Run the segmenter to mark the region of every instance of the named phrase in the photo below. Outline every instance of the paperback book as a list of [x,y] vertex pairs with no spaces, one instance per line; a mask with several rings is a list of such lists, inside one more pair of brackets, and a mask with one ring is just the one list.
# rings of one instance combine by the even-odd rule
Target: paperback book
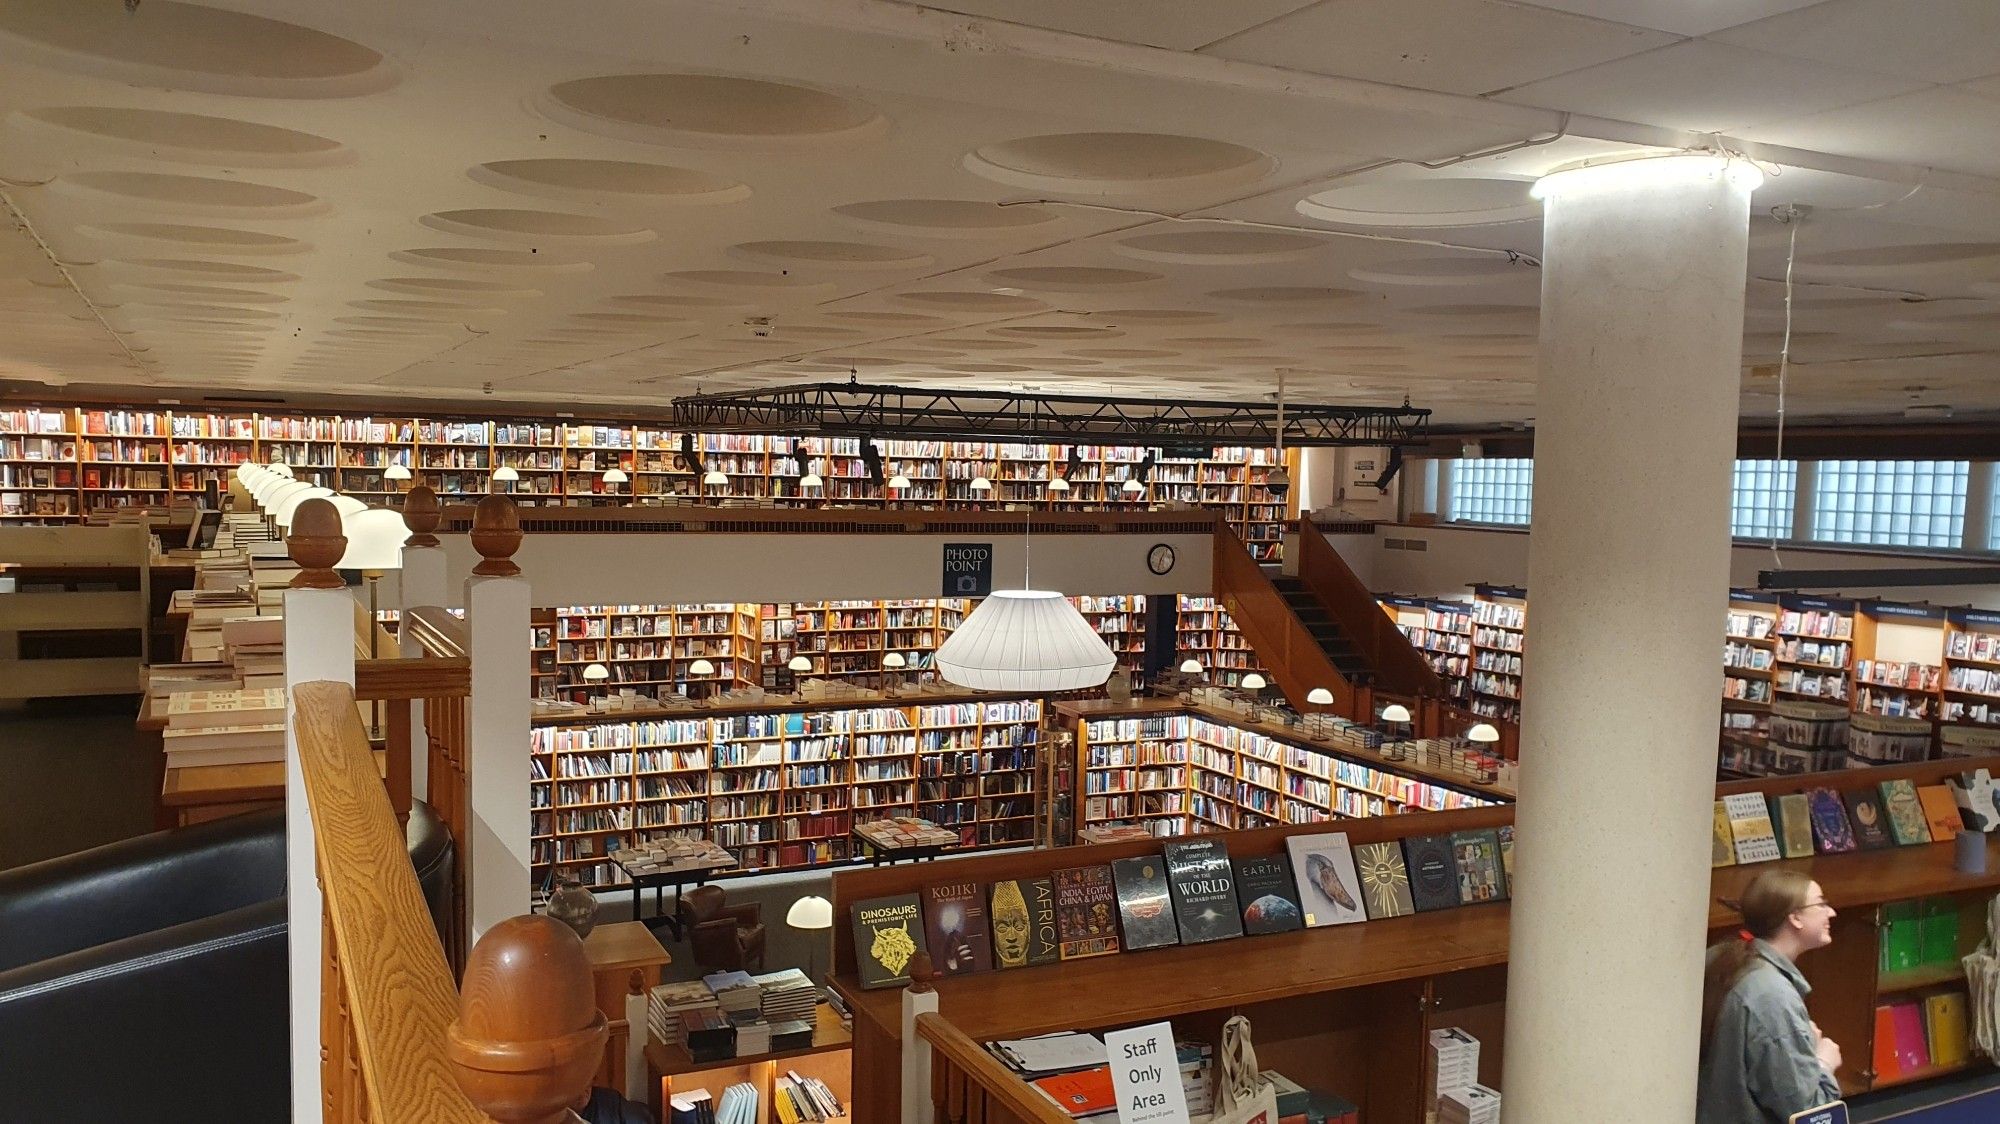
[[935,969],[940,975],[953,976],[988,970],[992,967],[992,939],[988,928],[984,887],[975,882],[953,882],[926,886],[923,890],[926,941]]
[[1359,895],[1359,883],[1349,842],[1344,832],[1289,836],[1286,841],[1306,927],[1318,927],[1364,921],[1367,917]]
[[1789,859],[1811,857],[1814,852],[1811,817],[1808,799],[1805,793],[1792,793],[1771,797],[1770,804],[1774,825],[1783,857]]
[[1237,896],[1242,905],[1241,913],[1244,932],[1252,935],[1285,932],[1301,929],[1304,923],[1289,859],[1284,853],[1275,855],[1236,859],[1234,864]]
[[1733,836],[1730,827],[1727,809],[1721,800],[1716,800],[1713,805],[1712,824],[1712,845],[1711,866],[1715,869],[1735,864]]
[[1157,948],[1180,943],[1164,860],[1157,856],[1140,856],[1117,860],[1111,865],[1119,909],[1124,949],[1131,950]]
[[1456,832],[1450,837],[1458,883],[1460,901],[1465,904],[1505,900],[1508,896],[1508,890],[1500,859],[1497,835],[1492,829]]
[[1918,788],[1917,794],[1925,815],[1927,828],[1934,841],[1945,842],[1953,839],[1964,830],[1959,808],[1947,785],[1927,785]]
[[1852,852],[1858,848],[1845,806],[1835,790],[1823,787],[1811,789],[1806,793],[1813,835],[1818,851],[1823,854]]
[[1050,963],[1057,960],[1059,940],[1057,931],[1054,884],[1052,878],[1040,878],[996,881],[992,886],[989,900],[995,967],[1012,968]]
[[1886,817],[1878,793],[1865,789],[1851,789],[1843,793],[1857,844],[1864,850],[1885,848],[1894,845],[1888,830]]
[[1409,876],[1413,905],[1418,912],[1454,907],[1460,904],[1457,875],[1449,835],[1409,836],[1402,841],[1406,868]]
[[1409,879],[1401,849],[1395,841],[1355,844],[1354,855],[1366,912],[1371,920],[1408,915],[1414,911]]
[[1116,912],[1117,902],[1110,866],[1100,864],[1056,870],[1054,877],[1059,937],[1059,955],[1062,960],[1079,959],[1119,952],[1119,933]]
[[1190,840],[1165,843],[1164,860],[1172,891],[1173,905],[1181,943],[1192,944],[1242,936],[1244,927],[1237,906],[1237,896],[1229,854],[1219,838],[1199,837]]
[[1728,815],[1735,861],[1740,864],[1774,861],[1782,857],[1765,797],[1758,793],[1740,793],[1724,797],[1722,802]]
[[853,908],[852,919],[858,972],[863,988],[874,989],[908,984],[910,966],[917,952],[926,951],[922,911],[917,894],[904,894],[858,902]]
[[1907,779],[1882,781],[1879,786],[1882,804],[1893,840],[1897,845],[1916,845],[1932,842],[1931,834],[1927,826],[1924,810],[1913,783]]

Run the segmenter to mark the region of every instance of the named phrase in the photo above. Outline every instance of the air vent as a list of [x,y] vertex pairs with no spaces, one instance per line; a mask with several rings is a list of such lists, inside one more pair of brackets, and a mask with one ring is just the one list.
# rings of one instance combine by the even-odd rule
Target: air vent
[[1428,548],[1428,540],[1410,539],[1405,541],[1404,549],[1408,551],[1419,552],[1427,552]]

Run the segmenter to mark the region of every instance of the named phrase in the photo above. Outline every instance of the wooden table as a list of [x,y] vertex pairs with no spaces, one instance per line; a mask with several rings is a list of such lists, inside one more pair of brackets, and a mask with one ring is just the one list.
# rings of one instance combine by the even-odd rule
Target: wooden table
[[807,1047],[709,1062],[694,1062],[679,1045],[669,1042],[650,1041],[645,1049],[649,1096],[657,1118],[665,1121],[664,1106],[677,1078],[686,1078],[680,1084],[682,1091],[706,1084],[719,1095],[722,1085],[744,1079],[760,1087],[760,1111],[768,1121],[777,1119],[770,1109],[772,1087],[780,1063],[817,1055],[840,1055],[812,1068],[812,1075],[827,1081],[844,1101],[850,1099],[851,1034],[829,1004],[822,1003],[816,1008],[813,1042]]
[[[702,861],[673,867],[634,872],[618,857],[621,852],[613,852],[610,857],[632,880],[632,922],[641,922],[643,891],[649,885],[654,889],[655,915],[651,923],[666,926],[677,941],[686,937],[678,916],[681,896],[685,886],[691,882],[696,886],[702,885],[715,873],[737,866],[734,860],[708,862]],[[671,883],[675,890],[674,910],[669,914],[664,905],[664,888]]]
[[636,921],[596,925],[583,943],[591,965],[597,1006],[610,1023],[610,1032],[595,1084],[620,1091],[625,1087],[626,1046],[631,1030],[626,1019],[626,1000],[636,975],[642,993],[659,985],[662,971],[672,958],[645,924]]

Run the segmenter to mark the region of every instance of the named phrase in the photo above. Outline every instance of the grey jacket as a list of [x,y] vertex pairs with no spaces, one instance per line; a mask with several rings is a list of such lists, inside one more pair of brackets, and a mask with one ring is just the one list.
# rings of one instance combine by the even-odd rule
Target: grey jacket
[[1792,1114],[1840,1099],[1838,1084],[1816,1059],[1814,1037],[1804,1000],[1811,988],[1790,960],[1762,940],[1754,941],[1756,956],[1725,998],[1701,1061],[1697,1103],[1697,1124],[1784,1124]]

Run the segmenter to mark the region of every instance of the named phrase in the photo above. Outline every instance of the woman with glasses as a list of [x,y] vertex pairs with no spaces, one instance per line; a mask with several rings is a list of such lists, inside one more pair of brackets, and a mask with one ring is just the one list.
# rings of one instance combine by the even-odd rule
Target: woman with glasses
[[1801,954],[1829,945],[1835,909],[1826,902],[1821,886],[1797,870],[1773,869],[1758,874],[1745,889],[1740,902],[1724,902],[1741,913],[1744,925],[1732,938],[1709,950],[1704,984],[1700,1078],[1697,1107],[1697,1124],[1783,1124],[1795,1113],[1835,1101],[1841,1096],[1834,1075],[1842,1060],[1839,1046],[1822,1035],[1807,1014],[1804,999],[1811,989],[1794,964]]

